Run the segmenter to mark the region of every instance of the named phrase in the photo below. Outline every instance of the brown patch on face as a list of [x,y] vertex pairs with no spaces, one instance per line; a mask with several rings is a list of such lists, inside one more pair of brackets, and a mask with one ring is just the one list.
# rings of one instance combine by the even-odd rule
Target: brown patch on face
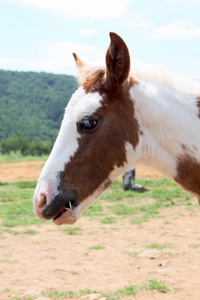
[[78,139],[79,146],[77,151],[71,159],[70,162],[65,165],[64,173],[65,175],[62,181],[63,190],[75,190],[77,193],[79,203],[89,196],[101,186],[101,184],[107,180],[110,174],[116,166],[121,168],[126,162],[126,142],[131,143],[135,149],[139,141],[139,126],[137,121],[134,116],[134,104],[130,97],[129,91],[126,86],[130,86],[129,81],[115,89],[110,89],[110,85],[107,85],[104,75],[97,72],[92,78],[83,84],[84,87],[87,93],[92,92],[97,92],[102,96],[101,106],[93,115],[100,120],[94,132],[90,133],[80,131],[82,136]]
[[183,155],[181,155],[178,159],[177,174],[175,178],[175,181],[181,185],[185,189],[195,194],[200,195],[200,163],[193,157],[192,157],[187,154]]
[[198,118],[200,118],[200,95],[198,98],[197,96],[197,100],[198,114]]

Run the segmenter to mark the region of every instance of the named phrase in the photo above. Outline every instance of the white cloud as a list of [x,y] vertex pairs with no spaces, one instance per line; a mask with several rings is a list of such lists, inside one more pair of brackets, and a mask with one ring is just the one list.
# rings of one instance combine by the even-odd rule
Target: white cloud
[[74,43],[69,41],[61,41],[54,44],[48,46],[48,48],[44,47],[46,48],[41,49],[42,52],[50,58],[58,58],[64,60],[68,60],[68,59],[72,60],[72,52],[76,52],[79,57],[86,63],[90,64],[101,62],[102,56],[104,59],[105,51],[97,47],[92,46],[85,44],[78,43]]
[[66,41],[62,41],[51,45],[44,46],[38,50],[38,58],[33,59],[19,58],[6,57],[0,56],[0,69],[27,71],[32,70],[30,71],[42,72],[40,71],[66,74],[77,75],[77,71],[72,52],[76,52],[79,57],[87,64],[92,65],[100,65],[104,64],[105,51],[93,46],[82,44],[74,43]]
[[77,30],[77,32],[83,35],[95,35],[99,33],[99,30],[97,29],[84,28]]
[[179,21],[175,21],[170,24],[165,25],[158,27],[153,28],[151,29],[149,34],[148,35],[149,38],[160,39],[183,39],[200,38],[200,26],[196,27],[193,27],[189,24],[190,23],[183,20],[177,20]]
[[174,5],[179,4],[182,6],[187,6],[196,5],[200,5],[200,1],[198,0],[167,0],[168,2],[174,4]]
[[28,5],[35,8],[50,11],[58,14],[81,18],[82,17],[88,17],[99,18],[111,16],[113,17],[117,17],[127,12],[127,8],[131,0],[103,0],[99,1],[89,0],[73,0],[71,1],[61,0],[11,0],[9,1],[14,1],[24,5]]

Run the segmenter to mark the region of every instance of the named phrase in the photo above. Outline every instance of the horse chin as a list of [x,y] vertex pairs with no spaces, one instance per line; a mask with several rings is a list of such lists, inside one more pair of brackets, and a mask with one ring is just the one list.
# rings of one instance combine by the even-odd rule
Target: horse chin
[[62,212],[60,216],[55,218],[53,218],[53,221],[57,226],[65,224],[70,225],[74,224],[78,219],[79,215],[78,214],[78,207],[75,208],[75,209]]

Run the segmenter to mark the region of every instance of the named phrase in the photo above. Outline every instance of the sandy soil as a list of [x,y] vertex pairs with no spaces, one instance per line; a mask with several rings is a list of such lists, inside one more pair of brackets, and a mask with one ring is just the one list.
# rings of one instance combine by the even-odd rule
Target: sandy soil
[[[31,162],[9,163],[4,163],[0,164],[0,182],[9,182],[22,181],[37,180],[40,174],[41,170],[45,163],[44,161],[36,161],[35,162]],[[162,175],[154,170],[149,168],[139,167],[138,167],[136,171],[136,177],[143,178],[147,178],[158,179],[162,177]]]
[[[199,285],[200,277],[200,210],[194,197],[191,210],[181,207],[164,209],[162,218],[154,219],[140,225],[131,225],[128,219],[119,218],[115,224],[100,224],[100,217],[91,218],[82,216],[75,226],[82,229],[75,235],[66,234],[65,227],[57,227],[50,222],[39,225],[30,226],[25,228],[15,226],[14,230],[22,232],[28,229],[36,230],[38,234],[32,235],[22,234],[14,235],[7,232],[0,236],[0,299],[9,299],[13,297],[24,299],[30,295],[34,295],[37,300],[52,299],[48,296],[41,297],[41,293],[54,289],[60,292],[69,290],[78,291],[88,288],[97,292],[102,291],[107,292],[116,290],[130,284],[141,286],[151,279],[163,280],[171,292],[161,293],[155,290],[151,291],[142,290],[135,296],[123,297],[124,300],[137,299],[151,300],[156,299],[184,300],[189,299],[200,300],[200,289]],[[43,163],[39,162],[0,165],[1,176],[0,181],[32,180],[37,179]],[[156,178],[160,175],[151,170],[137,169],[137,177],[148,176]],[[167,246],[163,249],[149,250],[145,246],[154,243]],[[138,256],[129,255],[130,253],[142,251]],[[102,249],[96,250],[91,247],[101,245]],[[86,299],[101,299],[97,295]]]

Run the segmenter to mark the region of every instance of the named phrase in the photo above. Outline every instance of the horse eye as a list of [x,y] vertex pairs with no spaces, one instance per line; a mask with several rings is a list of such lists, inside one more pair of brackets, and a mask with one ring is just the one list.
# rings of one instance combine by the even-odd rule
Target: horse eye
[[79,129],[86,130],[90,130],[94,128],[94,126],[95,128],[98,122],[98,120],[90,119],[89,120],[89,116],[88,118],[87,116],[83,118],[79,123]]

